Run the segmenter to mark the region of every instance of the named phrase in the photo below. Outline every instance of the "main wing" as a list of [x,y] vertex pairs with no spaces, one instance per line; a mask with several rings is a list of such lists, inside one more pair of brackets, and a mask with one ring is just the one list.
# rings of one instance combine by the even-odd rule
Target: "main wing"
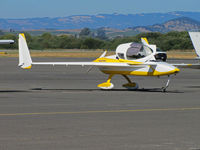
[[[147,65],[155,66],[155,64],[151,63],[150,64],[144,63],[139,64],[137,63],[126,63],[122,62],[118,63],[114,62],[33,62],[31,58],[30,54],[26,41],[24,34],[19,34],[19,66],[22,68],[26,69],[30,69],[32,65],[51,65],[55,66],[57,65],[74,66],[102,66],[125,67],[143,67]],[[106,53],[105,51],[100,57],[104,57]]]
[[33,62],[30,64],[35,65],[52,65],[54,66],[58,65],[73,66],[127,66],[125,67],[132,66],[126,63],[108,63],[104,62],[106,63],[102,62]]

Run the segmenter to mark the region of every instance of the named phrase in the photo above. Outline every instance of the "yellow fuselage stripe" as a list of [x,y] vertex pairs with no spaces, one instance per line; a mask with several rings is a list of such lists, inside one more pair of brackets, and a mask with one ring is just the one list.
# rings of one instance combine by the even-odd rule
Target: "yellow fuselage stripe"
[[[179,72],[181,70],[177,69],[176,69],[164,72],[160,72],[156,70],[150,66],[151,70],[154,70],[150,72],[146,71],[141,71],[133,70],[135,71],[122,70],[124,71],[116,70],[108,70],[102,69],[100,68],[101,71],[106,74],[120,74],[127,75],[144,76],[158,76],[174,74],[175,72]],[[99,62],[116,63],[127,63],[133,65],[138,65],[143,64],[145,63],[130,60],[120,59],[114,59],[108,58],[102,57],[104,58],[99,58],[93,61],[95,62]]]
[[161,72],[155,71],[151,72],[139,71],[113,71],[105,70],[101,70],[103,73],[108,74],[119,74],[128,75],[143,76],[160,76],[164,75],[175,74],[173,73],[177,70],[174,70],[166,72]]
[[120,59],[114,59],[108,58],[102,57],[104,58],[99,58],[93,61],[94,62],[101,62],[114,63],[123,63],[136,64],[144,64],[141,62],[134,61],[130,60]]

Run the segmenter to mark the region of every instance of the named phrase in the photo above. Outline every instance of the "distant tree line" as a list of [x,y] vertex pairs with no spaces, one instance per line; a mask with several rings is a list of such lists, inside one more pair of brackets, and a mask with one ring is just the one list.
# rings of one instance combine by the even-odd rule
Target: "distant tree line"
[[[123,43],[132,42],[141,42],[141,37],[146,37],[148,40],[150,44],[155,44],[163,50],[165,51],[170,50],[178,49],[182,50],[189,49],[193,49],[193,47],[191,41],[187,32],[175,32],[177,31],[169,32],[164,34],[156,32],[146,33],[141,33],[135,36],[125,37],[117,37],[114,39],[107,39],[105,33],[102,29],[99,29],[99,31],[97,31],[97,35],[94,37],[89,35],[92,33],[87,29],[83,29],[80,33],[78,37],[77,36],[63,35],[53,35],[50,33],[45,33],[39,36],[32,36],[28,33],[25,33],[26,38],[28,45],[30,49],[42,50],[47,49],[102,49],[115,50],[118,45]],[[11,45],[0,45],[0,49],[4,48],[7,49],[17,49],[18,47],[18,35],[12,34],[11,33],[7,34],[2,34],[2,32],[0,32],[0,39],[11,39],[15,40],[15,44]]]

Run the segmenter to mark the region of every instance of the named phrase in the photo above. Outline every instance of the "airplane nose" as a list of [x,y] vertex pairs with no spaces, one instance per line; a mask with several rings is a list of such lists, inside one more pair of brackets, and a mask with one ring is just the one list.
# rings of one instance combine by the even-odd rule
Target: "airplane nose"
[[176,68],[175,67],[174,72],[175,74],[181,71],[179,70],[181,69]]

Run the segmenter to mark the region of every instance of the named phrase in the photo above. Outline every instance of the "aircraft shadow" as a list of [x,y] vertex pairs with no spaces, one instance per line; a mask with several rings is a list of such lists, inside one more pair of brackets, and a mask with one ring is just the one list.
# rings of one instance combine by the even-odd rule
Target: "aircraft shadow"
[[138,89],[135,91],[142,92],[157,92],[161,93],[159,92],[164,93],[184,93],[183,91],[175,90],[171,91],[173,90],[168,90],[168,89],[164,92],[163,91],[161,88],[155,88],[147,89],[141,88],[143,89]]
[[196,86],[185,86],[188,88],[200,88],[200,84],[198,87],[198,85]]
[[167,92],[163,92],[161,88],[157,88],[145,89],[144,88],[135,90],[125,89],[112,89],[108,90],[96,89],[54,89],[38,88],[34,88],[29,90],[36,91],[61,91],[76,92],[99,92],[103,91],[104,92],[114,91],[121,92],[119,91],[134,92],[151,92],[166,93],[184,93],[183,91],[173,90],[174,91],[168,90],[165,91]]
[[25,92],[29,92],[25,90],[0,90],[0,93],[16,93]]

